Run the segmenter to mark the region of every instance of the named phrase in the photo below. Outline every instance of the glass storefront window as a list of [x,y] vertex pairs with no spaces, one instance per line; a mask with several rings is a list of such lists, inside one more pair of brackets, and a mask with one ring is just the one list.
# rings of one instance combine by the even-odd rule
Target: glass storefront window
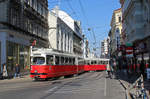
[[22,69],[29,69],[30,65],[29,63],[30,59],[29,52],[29,47],[28,47],[21,45],[19,47],[19,63],[22,67]]
[[17,62],[20,66],[21,71],[24,71],[25,69],[29,69],[30,65],[30,58],[29,47],[22,45],[7,41],[7,63],[8,67],[6,68],[8,68],[8,72],[13,72],[14,70],[15,65]]
[[9,72],[13,71],[15,64],[18,63],[17,58],[18,60],[17,51],[18,53],[18,48],[17,44],[11,42],[7,42],[7,64],[8,72]]

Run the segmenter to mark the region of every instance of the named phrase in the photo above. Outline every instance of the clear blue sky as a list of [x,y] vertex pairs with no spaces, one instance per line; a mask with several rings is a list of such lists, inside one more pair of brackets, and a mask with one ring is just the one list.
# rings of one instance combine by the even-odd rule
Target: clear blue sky
[[[60,5],[60,9],[65,11],[66,12],[76,20],[80,20],[82,24],[83,33],[85,34],[90,43],[90,47],[92,47],[93,46],[94,38],[92,33],[87,30],[89,28],[93,28],[96,38],[96,46],[99,47],[100,45],[100,41],[107,37],[110,27],[110,23],[113,11],[113,10],[120,8],[119,0],[60,0]],[[58,5],[58,2],[59,0],[49,0],[49,7],[50,9],[54,8],[54,6]]]

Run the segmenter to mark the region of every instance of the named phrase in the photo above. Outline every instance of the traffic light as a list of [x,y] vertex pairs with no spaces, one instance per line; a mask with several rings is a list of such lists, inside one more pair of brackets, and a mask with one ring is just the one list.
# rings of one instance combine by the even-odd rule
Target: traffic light
[[35,41],[37,40],[32,38],[30,41],[30,45],[33,46],[35,46],[37,41]]

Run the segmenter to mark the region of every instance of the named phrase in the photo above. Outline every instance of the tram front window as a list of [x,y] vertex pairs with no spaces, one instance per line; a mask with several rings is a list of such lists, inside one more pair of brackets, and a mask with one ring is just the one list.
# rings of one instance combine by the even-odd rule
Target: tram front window
[[45,63],[45,58],[43,57],[33,57],[33,61],[32,64],[35,65],[41,65]]

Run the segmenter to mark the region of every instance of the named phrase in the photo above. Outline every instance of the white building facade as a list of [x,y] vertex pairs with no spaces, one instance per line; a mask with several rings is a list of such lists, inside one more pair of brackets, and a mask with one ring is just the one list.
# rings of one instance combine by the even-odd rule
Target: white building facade
[[82,48],[83,41],[81,27],[80,21],[76,21],[70,17],[67,13],[63,11],[58,9],[59,8],[56,8],[52,10],[49,14],[49,37],[48,35],[49,39],[49,48],[50,48],[64,52],[77,54],[78,55],[82,56],[83,52],[83,46]]
[[62,52],[73,53],[73,30],[60,18],[55,14],[57,13],[50,12],[49,15],[49,32],[48,36],[49,40],[49,48],[53,48],[51,49],[62,51]]

